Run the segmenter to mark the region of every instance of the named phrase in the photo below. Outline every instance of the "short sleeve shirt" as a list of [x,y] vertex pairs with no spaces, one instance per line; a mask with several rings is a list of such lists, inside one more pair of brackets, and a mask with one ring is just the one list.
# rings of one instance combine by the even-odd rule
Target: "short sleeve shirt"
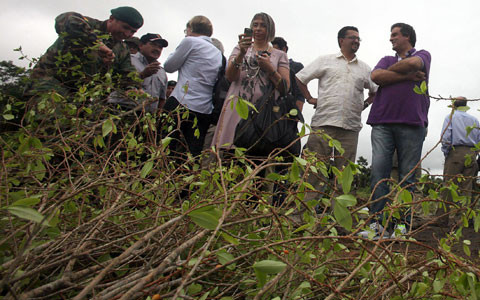
[[371,69],[368,65],[356,57],[349,62],[340,52],[336,54],[321,56],[301,70],[296,76],[302,83],[306,84],[314,79],[318,79],[318,96],[317,107],[311,123],[312,126],[332,126],[355,131],[360,131],[362,127],[361,118],[361,113],[363,109],[364,93],[364,89],[368,89],[372,94],[376,91],[378,87],[370,78]]
[[[430,102],[428,95],[420,95],[414,92],[414,87],[421,84],[420,82],[410,81],[403,81],[392,84],[379,87],[374,100],[367,122],[367,124],[373,125],[395,123],[426,127],[428,124],[428,113]],[[422,70],[425,74],[427,86],[428,86],[431,57],[430,52],[423,50],[416,51],[413,47],[408,53],[406,57],[416,56],[422,59],[424,66]],[[374,69],[387,69],[391,66],[399,61],[399,57],[395,56],[386,56],[380,60]]]

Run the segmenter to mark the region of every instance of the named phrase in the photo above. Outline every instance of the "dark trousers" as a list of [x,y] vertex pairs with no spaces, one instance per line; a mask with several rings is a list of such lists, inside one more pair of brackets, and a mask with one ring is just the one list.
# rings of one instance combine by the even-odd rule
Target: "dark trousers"
[[[170,145],[170,149],[181,153],[185,153],[185,151],[189,151],[193,156],[197,156],[201,154],[206,134],[210,125],[211,115],[209,114],[205,114],[193,111],[183,107],[184,110],[173,113],[174,125],[174,129],[180,128],[179,132],[175,132],[172,136],[174,139]],[[169,97],[163,107],[164,111],[171,113],[181,104],[173,97]],[[184,119],[181,118],[185,110],[188,111],[188,117]],[[195,136],[195,132],[198,128],[199,136]],[[195,117],[197,120],[196,126],[194,128],[195,121]],[[180,121],[180,127],[178,127],[178,121]]]

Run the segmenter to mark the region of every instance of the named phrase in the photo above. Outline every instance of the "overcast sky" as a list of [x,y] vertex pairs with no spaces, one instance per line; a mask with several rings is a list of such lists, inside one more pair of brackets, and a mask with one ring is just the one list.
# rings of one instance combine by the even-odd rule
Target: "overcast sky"
[[[214,28],[213,36],[221,40],[225,48],[225,55],[228,57],[244,27],[248,27],[253,15],[258,12],[265,12],[271,15],[276,24],[276,35],[286,38],[289,48],[288,56],[306,65],[320,55],[338,52],[336,36],[341,26],[352,25],[358,27],[362,41],[357,56],[373,68],[383,56],[393,54],[389,40],[390,27],[393,23],[402,22],[412,25],[417,33],[417,49],[427,49],[432,55],[430,82],[430,95],[446,97],[462,95],[472,99],[480,99],[480,60],[477,56],[469,57],[470,52],[479,53],[480,43],[478,29],[480,25],[480,2],[472,0],[447,1],[443,0],[432,1],[418,0],[390,1],[386,0],[364,1],[347,0],[327,1],[310,0],[304,1],[271,0],[215,1],[192,1],[178,0],[154,1],[72,0],[68,1],[52,0],[25,0],[21,1],[1,0],[0,5],[0,26],[3,30],[0,51],[0,60],[13,60],[16,64],[26,66],[26,62],[18,61],[19,54],[12,49],[21,46],[28,57],[38,57],[55,41],[54,18],[62,12],[73,11],[102,20],[109,18],[111,8],[128,5],[137,8],[144,17],[146,24],[138,31],[137,37],[149,32],[159,33],[169,41],[169,47],[165,48],[159,61],[163,63],[183,37],[186,22],[195,15],[205,15],[212,21]],[[430,152],[438,141],[444,117],[449,113],[448,102],[432,100],[429,115],[429,130],[422,153]],[[364,125],[360,135],[357,157],[365,156],[371,164],[370,126],[365,124],[370,108],[361,114]],[[443,166],[443,155],[438,146],[424,161],[423,167],[431,170],[431,174],[441,174]],[[307,103],[304,110],[305,119],[310,122],[313,110]],[[479,118],[479,103],[474,103],[470,112]],[[308,85],[312,95],[317,96],[315,80]],[[170,75],[169,80],[177,77]]]

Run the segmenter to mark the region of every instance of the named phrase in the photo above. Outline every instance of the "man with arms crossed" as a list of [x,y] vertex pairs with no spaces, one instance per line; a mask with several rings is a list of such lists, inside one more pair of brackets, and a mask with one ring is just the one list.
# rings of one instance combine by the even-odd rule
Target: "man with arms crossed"
[[[388,200],[385,196],[389,193],[388,181],[384,180],[390,178],[393,154],[397,150],[399,170],[399,178],[401,182],[408,173],[408,176],[401,186],[408,186],[411,193],[414,187],[415,171],[412,171],[420,160],[424,140],[428,123],[427,115],[430,103],[428,95],[421,95],[414,92],[414,86],[425,80],[428,85],[431,58],[430,53],[424,50],[418,50],[414,48],[416,41],[416,34],[412,26],[402,23],[397,23],[391,26],[390,42],[392,43],[392,49],[396,52],[395,56],[385,56],[378,62],[371,75],[372,80],[379,85],[367,122],[372,128],[371,136],[372,148],[372,165],[371,186],[373,193],[373,202],[369,211],[373,215],[369,230],[360,232],[361,236],[368,237],[373,233],[373,239],[382,238],[395,237],[392,221],[385,231],[382,225],[383,217],[383,210]],[[406,226],[402,223],[398,228],[402,234],[406,232]]]

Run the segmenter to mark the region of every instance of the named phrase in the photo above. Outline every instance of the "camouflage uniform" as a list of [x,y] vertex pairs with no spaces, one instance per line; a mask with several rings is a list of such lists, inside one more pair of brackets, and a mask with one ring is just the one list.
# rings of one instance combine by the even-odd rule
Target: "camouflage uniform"
[[[35,81],[29,94],[33,95],[38,92],[55,90],[63,96],[75,91],[81,85],[89,82],[97,74],[105,74],[111,70],[113,76],[119,75],[119,87],[125,89],[133,87],[139,87],[139,84],[126,76],[129,72],[136,72],[135,68],[131,65],[129,49],[124,42],[114,41],[107,31],[107,21],[100,21],[92,18],[86,17],[74,12],[67,12],[58,16],[55,21],[55,28],[59,36],[55,42],[40,59],[32,71],[31,78]],[[104,63],[95,48],[100,41],[111,49],[115,55],[114,63],[108,65]]]

